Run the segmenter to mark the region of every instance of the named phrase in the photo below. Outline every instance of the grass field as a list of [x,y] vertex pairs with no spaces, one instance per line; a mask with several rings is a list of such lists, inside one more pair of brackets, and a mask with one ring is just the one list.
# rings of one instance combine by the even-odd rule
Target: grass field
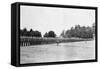
[[34,63],[49,62],[64,61],[69,61],[82,60],[95,59],[95,42],[94,40],[92,41],[88,41],[74,42],[64,43],[60,43],[57,47],[57,44],[56,43],[52,44],[37,45],[31,46],[27,46],[23,47],[25,46],[20,46],[20,62],[21,64],[28,63]]

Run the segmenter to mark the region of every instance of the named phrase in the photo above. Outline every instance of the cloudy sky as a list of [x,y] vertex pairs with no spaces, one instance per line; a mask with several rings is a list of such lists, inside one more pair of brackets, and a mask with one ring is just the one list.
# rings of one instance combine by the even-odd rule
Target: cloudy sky
[[32,28],[33,30],[37,30],[41,32],[43,36],[45,33],[46,32],[47,32],[51,30],[56,31],[54,32],[58,35],[56,36],[59,36],[63,30],[67,30],[71,28],[71,27],[80,24],[78,25],[85,26],[91,26],[95,21],[95,10],[78,9],[68,8],[63,8],[47,7],[31,6],[21,6],[21,16],[20,14],[21,19],[19,20],[21,20],[20,25],[21,29],[26,28],[29,30]]

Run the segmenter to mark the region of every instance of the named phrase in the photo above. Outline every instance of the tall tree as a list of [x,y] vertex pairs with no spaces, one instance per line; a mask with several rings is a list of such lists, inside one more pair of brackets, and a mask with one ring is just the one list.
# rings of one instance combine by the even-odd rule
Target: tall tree
[[27,29],[25,27],[23,30],[23,36],[27,36]]
[[30,30],[30,36],[33,37],[34,36],[34,32],[31,28]]
[[66,37],[66,31],[64,29],[61,34],[60,35],[60,36],[65,37]]
[[48,37],[48,33],[46,32],[44,35],[44,37]]

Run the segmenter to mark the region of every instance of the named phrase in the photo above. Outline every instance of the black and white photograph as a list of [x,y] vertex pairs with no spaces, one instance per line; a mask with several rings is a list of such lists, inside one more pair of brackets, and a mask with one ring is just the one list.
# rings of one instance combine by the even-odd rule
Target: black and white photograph
[[96,55],[95,52],[96,52],[95,45],[95,29],[96,23],[95,18],[96,14],[94,9],[89,9],[73,8],[69,8],[53,7],[39,6],[35,6],[21,5],[20,8],[20,64],[37,63],[55,62],[73,61],[90,60],[95,60]]

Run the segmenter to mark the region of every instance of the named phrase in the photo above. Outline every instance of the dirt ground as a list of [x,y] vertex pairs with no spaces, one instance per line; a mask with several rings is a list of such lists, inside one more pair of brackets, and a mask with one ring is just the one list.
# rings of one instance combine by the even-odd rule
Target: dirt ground
[[95,41],[80,41],[82,42],[77,42],[63,43],[58,44],[60,45],[54,44],[48,44],[42,45],[28,46],[25,47],[21,46],[20,49],[20,62],[21,64],[28,63],[36,63],[45,62],[49,62],[64,61],[69,61],[82,60],[95,59]]

